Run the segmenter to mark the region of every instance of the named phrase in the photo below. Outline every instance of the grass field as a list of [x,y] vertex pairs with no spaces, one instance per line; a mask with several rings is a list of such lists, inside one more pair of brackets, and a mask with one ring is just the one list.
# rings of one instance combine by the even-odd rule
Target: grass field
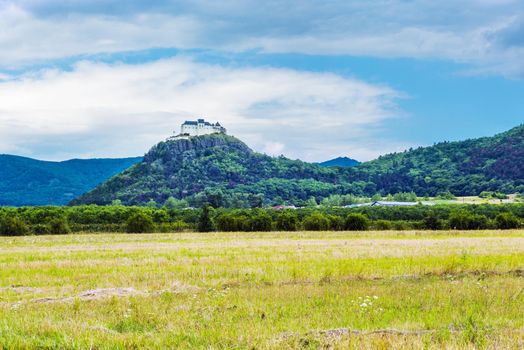
[[102,234],[0,238],[0,349],[36,348],[43,349],[240,348],[385,348],[524,348],[524,230],[508,231],[446,232],[339,232],[245,233]]

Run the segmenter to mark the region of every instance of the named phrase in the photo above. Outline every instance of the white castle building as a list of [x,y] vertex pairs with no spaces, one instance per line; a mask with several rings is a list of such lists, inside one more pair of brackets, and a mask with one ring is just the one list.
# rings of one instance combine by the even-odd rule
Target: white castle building
[[181,126],[181,130],[179,134],[172,138],[178,139],[183,138],[187,138],[191,136],[198,136],[211,134],[218,133],[226,133],[226,129],[217,122],[213,124],[208,122],[203,119],[199,119],[195,121],[185,121]]

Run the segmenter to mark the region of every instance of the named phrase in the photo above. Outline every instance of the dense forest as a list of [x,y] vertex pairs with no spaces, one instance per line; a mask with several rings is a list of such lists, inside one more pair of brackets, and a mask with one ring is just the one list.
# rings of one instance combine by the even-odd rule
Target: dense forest
[[390,193],[412,191],[421,196],[434,196],[442,192],[449,191],[456,195],[478,195],[483,191],[495,191],[507,193],[524,192],[524,124],[495,136],[456,142],[442,142],[430,147],[422,147],[404,152],[386,155],[372,161],[360,164],[350,176],[352,180],[363,181],[370,185],[369,189],[384,193]]
[[309,201],[320,202],[331,195],[380,196],[400,192],[414,192],[420,196],[435,196],[449,192],[455,195],[478,195],[484,191],[511,193],[524,192],[524,124],[509,131],[495,136],[458,142],[443,142],[430,147],[423,147],[380,157],[375,160],[352,167],[325,167],[283,157],[272,157],[255,152],[239,140],[231,136],[219,134],[196,137],[185,140],[170,140],[157,144],[145,155],[144,160],[87,193],[72,201],[71,204],[109,204],[116,200],[128,205],[139,205],[150,203],[161,205],[168,201],[184,201],[179,205],[198,206],[208,203],[215,207],[230,207],[243,208],[285,203],[304,207]]
[[82,160],[78,159],[60,162],[41,161],[24,157],[5,155],[0,155],[0,206],[7,205],[21,206],[26,205],[63,205],[82,194],[141,160],[142,157],[117,159],[96,159]]

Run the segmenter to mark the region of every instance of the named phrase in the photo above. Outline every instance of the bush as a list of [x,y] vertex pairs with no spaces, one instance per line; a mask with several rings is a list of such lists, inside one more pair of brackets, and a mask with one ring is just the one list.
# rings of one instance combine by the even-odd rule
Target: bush
[[328,216],[329,222],[329,226],[330,230],[339,231],[343,230],[345,226],[345,222],[344,222],[343,218],[337,215],[330,215]]
[[469,213],[465,210],[453,211],[449,216],[449,226],[451,229],[466,230],[473,230],[484,229],[488,228],[488,220],[485,215],[481,215]]
[[251,224],[252,224],[251,220],[247,215],[242,212],[237,213],[229,213],[221,214],[216,220],[216,228],[220,231],[230,232],[251,231]]
[[442,221],[439,218],[436,212],[432,210],[428,212],[424,218],[423,223],[423,228],[426,229],[433,230],[437,230],[442,229],[443,225]]
[[390,221],[386,220],[378,220],[374,222],[374,228],[377,230],[391,230],[393,227],[392,223]]
[[297,215],[294,213],[289,211],[285,211],[280,214],[277,218],[276,223],[276,229],[280,231],[296,231],[298,224],[299,221]]
[[164,223],[160,224],[158,228],[160,232],[164,233],[177,232],[181,232],[189,228],[189,225],[184,222],[180,220],[178,220],[173,223]]
[[520,227],[520,220],[512,213],[500,213],[496,216],[495,220],[496,226],[499,229],[514,229]]
[[314,212],[308,216],[303,219],[303,225],[305,230],[312,231],[324,231],[329,229],[329,225],[330,223],[328,218],[323,214],[318,212]]
[[126,232],[131,233],[148,233],[154,231],[154,224],[151,216],[143,212],[137,212],[129,217],[126,223]]
[[272,220],[271,216],[267,213],[263,211],[259,211],[257,210],[256,214],[254,214],[251,218],[249,222],[250,224],[250,231],[271,231],[272,227]]
[[345,222],[345,228],[346,230],[355,231],[363,231],[368,230],[370,225],[370,221],[367,216],[364,215],[359,213],[352,213],[347,216]]
[[5,236],[21,236],[29,234],[29,229],[24,221],[17,217],[5,217],[0,219],[0,235]]
[[67,234],[71,232],[71,230],[66,219],[62,217],[57,217],[59,218],[54,218],[49,221],[48,225],[50,234]]
[[456,199],[455,195],[448,191],[447,192],[443,192],[439,194],[436,198],[442,200],[456,200]]

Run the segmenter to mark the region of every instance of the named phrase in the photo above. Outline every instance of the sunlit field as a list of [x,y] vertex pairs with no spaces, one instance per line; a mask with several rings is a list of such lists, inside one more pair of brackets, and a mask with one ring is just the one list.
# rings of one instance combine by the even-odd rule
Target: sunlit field
[[0,237],[0,348],[77,349],[191,348],[309,348],[403,348],[524,348],[524,230],[504,231],[432,232],[425,231],[396,232],[319,232],[124,234]]

